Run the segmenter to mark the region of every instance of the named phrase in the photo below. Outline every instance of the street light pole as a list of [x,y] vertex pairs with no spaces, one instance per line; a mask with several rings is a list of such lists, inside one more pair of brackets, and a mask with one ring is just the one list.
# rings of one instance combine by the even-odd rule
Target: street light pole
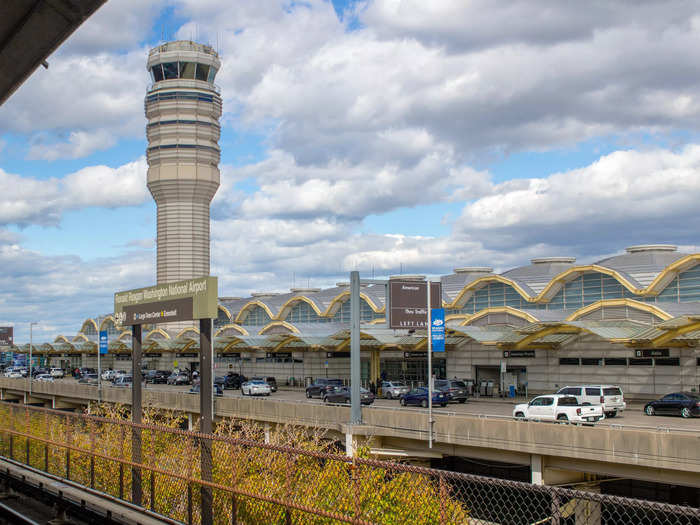
[[30,396],[31,396],[32,390],[32,357],[33,343],[32,330],[33,326],[39,324],[36,322],[30,322],[30,335],[29,354],[28,377],[28,385],[29,383],[28,390]]

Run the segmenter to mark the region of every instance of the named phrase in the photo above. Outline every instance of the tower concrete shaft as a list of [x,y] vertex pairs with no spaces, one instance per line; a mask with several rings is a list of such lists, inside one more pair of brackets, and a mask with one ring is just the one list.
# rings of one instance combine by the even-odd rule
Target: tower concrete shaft
[[214,78],[221,65],[218,55],[211,47],[188,41],[177,41],[164,44],[150,50],[147,67],[153,82],[146,95],[145,110],[148,121],[147,132],[148,187],[157,205],[157,283],[163,283],[210,275],[210,203],[219,186],[220,176],[218,165],[220,157],[218,142],[220,135],[219,119],[222,111],[222,102]]

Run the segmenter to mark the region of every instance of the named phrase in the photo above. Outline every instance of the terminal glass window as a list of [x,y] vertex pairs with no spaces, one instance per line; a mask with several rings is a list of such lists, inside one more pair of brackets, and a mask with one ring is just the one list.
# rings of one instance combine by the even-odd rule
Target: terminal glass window
[[207,80],[209,83],[213,83],[214,81],[215,76],[217,72],[216,68],[210,66],[209,73]]
[[269,323],[271,319],[267,313],[262,307],[256,305],[249,309],[248,308],[248,313],[244,320],[240,323],[244,326],[260,326],[265,325]]
[[581,364],[585,366],[600,366],[604,363],[602,358],[582,358],[581,360]]
[[652,366],[652,359],[650,358],[630,358],[629,361],[629,365],[632,366]]
[[[374,312],[374,311],[364,299],[361,299],[360,304],[360,318],[361,322],[371,322],[372,320],[384,318],[384,315],[379,313]],[[339,308],[334,315],[332,319],[335,322],[350,323],[350,300],[348,299],[341,303]]]
[[605,361],[605,365],[608,366],[626,366],[627,362],[626,358],[606,358]]
[[678,277],[679,301],[683,302],[692,301],[700,301],[700,265],[696,265],[694,268],[682,273]]
[[655,358],[655,366],[680,366],[680,362],[679,358]]
[[195,79],[195,69],[196,64],[191,62],[179,62],[180,74],[180,78],[187,79]]
[[579,364],[579,358],[560,358],[559,360],[559,364],[562,365],[574,365],[578,366]]
[[312,307],[304,301],[298,301],[291,309],[286,319],[285,320],[292,323],[306,323],[324,321],[324,319],[320,318]]

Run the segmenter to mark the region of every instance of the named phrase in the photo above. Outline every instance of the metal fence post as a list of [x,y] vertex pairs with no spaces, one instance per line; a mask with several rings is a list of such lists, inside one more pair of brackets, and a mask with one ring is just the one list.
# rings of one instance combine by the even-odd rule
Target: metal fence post
[[560,521],[561,516],[560,507],[560,500],[559,495],[554,489],[551,494],[552,495],[551,510],[551,525],[560,525],[561,519]]
[[[212,434],[213,428],[213,362],[212,339],[212,319],[200,319],[200,432],[204,434]],[[202,481],[212,482],[212,439],[201,439],[200,448],[200,455],[201,477]],[[213,523],[213,502],[212,487],[201,484],[201,524]]]

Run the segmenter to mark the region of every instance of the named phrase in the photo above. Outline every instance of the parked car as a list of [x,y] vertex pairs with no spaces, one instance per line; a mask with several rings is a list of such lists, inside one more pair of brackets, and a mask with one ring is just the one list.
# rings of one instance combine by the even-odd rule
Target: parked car
[[668,394],[657,400],[652,401],[646,404],[644,408],[645,414],[649,416],[658,415],[680,415],[685,418],[696,416],[700,416],[700,394],[695,392],[678,392]]
[[116,370],[112,376],[110,380],[114,383],[115,383],[117,379],[126,375],[130,375],[127,371],[121,370]]
[[224,389],[239,389],[242,383],[247,381],[248,379],[244,376],[240,374],[236,373],[229,373],[225,376]]
[[455,379],[442,379],[438,380],[435,380],[435,388],[442,390],[447,393],[451,402],[457,402],[462,404],[466,402],[468,397],[468,393],[466,384],[463,381]]
[[64,369],[55,367],[50,369],[50,375],[55,378],[63,378],[65,375]]
[[131,375],[129,375],[123,374],[125,375],[120,375],[114,380],[113,385],[113,386],[118,387],[131,387],[133,382],[133,379]]
[[78,377],[78,379],[86,374],[92,374],[97,372],[94,368],[87,367],[83,367],[78,369],[77,379]]
[[[428,407],[428,387],[418,387],[401,396],[400,403],[403,406],[412,405],[424,407]],[[439,405],[443,407],[447,406],[449,399],[448,395],[444,392],[440,390],[433,390],[432,403],[434,405]]]
[[111,369],[107,369],[109,370],[104,370],[101,375],[101,379],[107,381],[111,381],[115,374],[115,371]]
[[80,378],[77,383],[90,384],[97,384],[98,375],[95,373],[84,373]]
[[49,374],[51,370],[44,367],[33,367],[31,373],[32,373],[32,377],[35,377],[41,374]]
[[260,380],[252,380],[245,382],[241,385],[241,389],[242,395],[262,395],[269,396],[271,392],[271,388],[269,384],[264,381]]
[[145,376],[145,382],[153,384],[167,384],[168,377],[170,376],[170,372],[166,370],[149,370]]
[[36,382],[37,381],[44,382],[52,382],[54,381],[54,377],[49,374],[40,374],[35,377]]
[[578,385],[576,386],[567,386],[558,390],[556,394],[575,396],[581,405],[598,405],[602,406],[606,417],[612,418],[625,410],[626,404],[622,390],[619,386],[611,385]]
[[170,385],[186,385],[190,384],[190,379],[187,373],[181,372],[174,372],[167,378],[166,383]]
[[547,421],[573,422],[576,423],[590,423],[598,421],[605,418],[602,405],[583,405],[573,396],[557,394],[536,397],[526,404],[516,404],[513,410],[513,417],[520,419],[529,419]]
[[250,379],[253,380],[261,380],[267,383],[270,387],[272,392],[276,392],[277,390],[277,385],[276,378],[271,376],[266,376],[268,377],[254,377]]
[[[332,403],[351,404],[351,388],[344,386],[342,387],[337,387],[330,391],[325,393],[322,400],[327,403]],[[360,387],[360,402],[364,405],[369,405],[373,403],[376,397],[368,390]]]
[[398,399],[403,395],[408,393],[410,389],[406,384],[399,381],[383,381],[381,384],[381,392],[383,397],[389,399]]
[[[214,395],[219,396],[223,396],[223,389],[220,385],[215,383],[214,385],[213,383],[213,389]],[[195,394],[199,394],[200,392],[200,384],[198,383],[194,385],[193,385],[188,392],[188,393]]]
[[315,382],[310,385],[306,389],[306,397],[309,398],[318,397],[322,398],[324,393],[330,392],[332,390],[336,387],[342,387],[344,382],[340,379],[317,378]]

